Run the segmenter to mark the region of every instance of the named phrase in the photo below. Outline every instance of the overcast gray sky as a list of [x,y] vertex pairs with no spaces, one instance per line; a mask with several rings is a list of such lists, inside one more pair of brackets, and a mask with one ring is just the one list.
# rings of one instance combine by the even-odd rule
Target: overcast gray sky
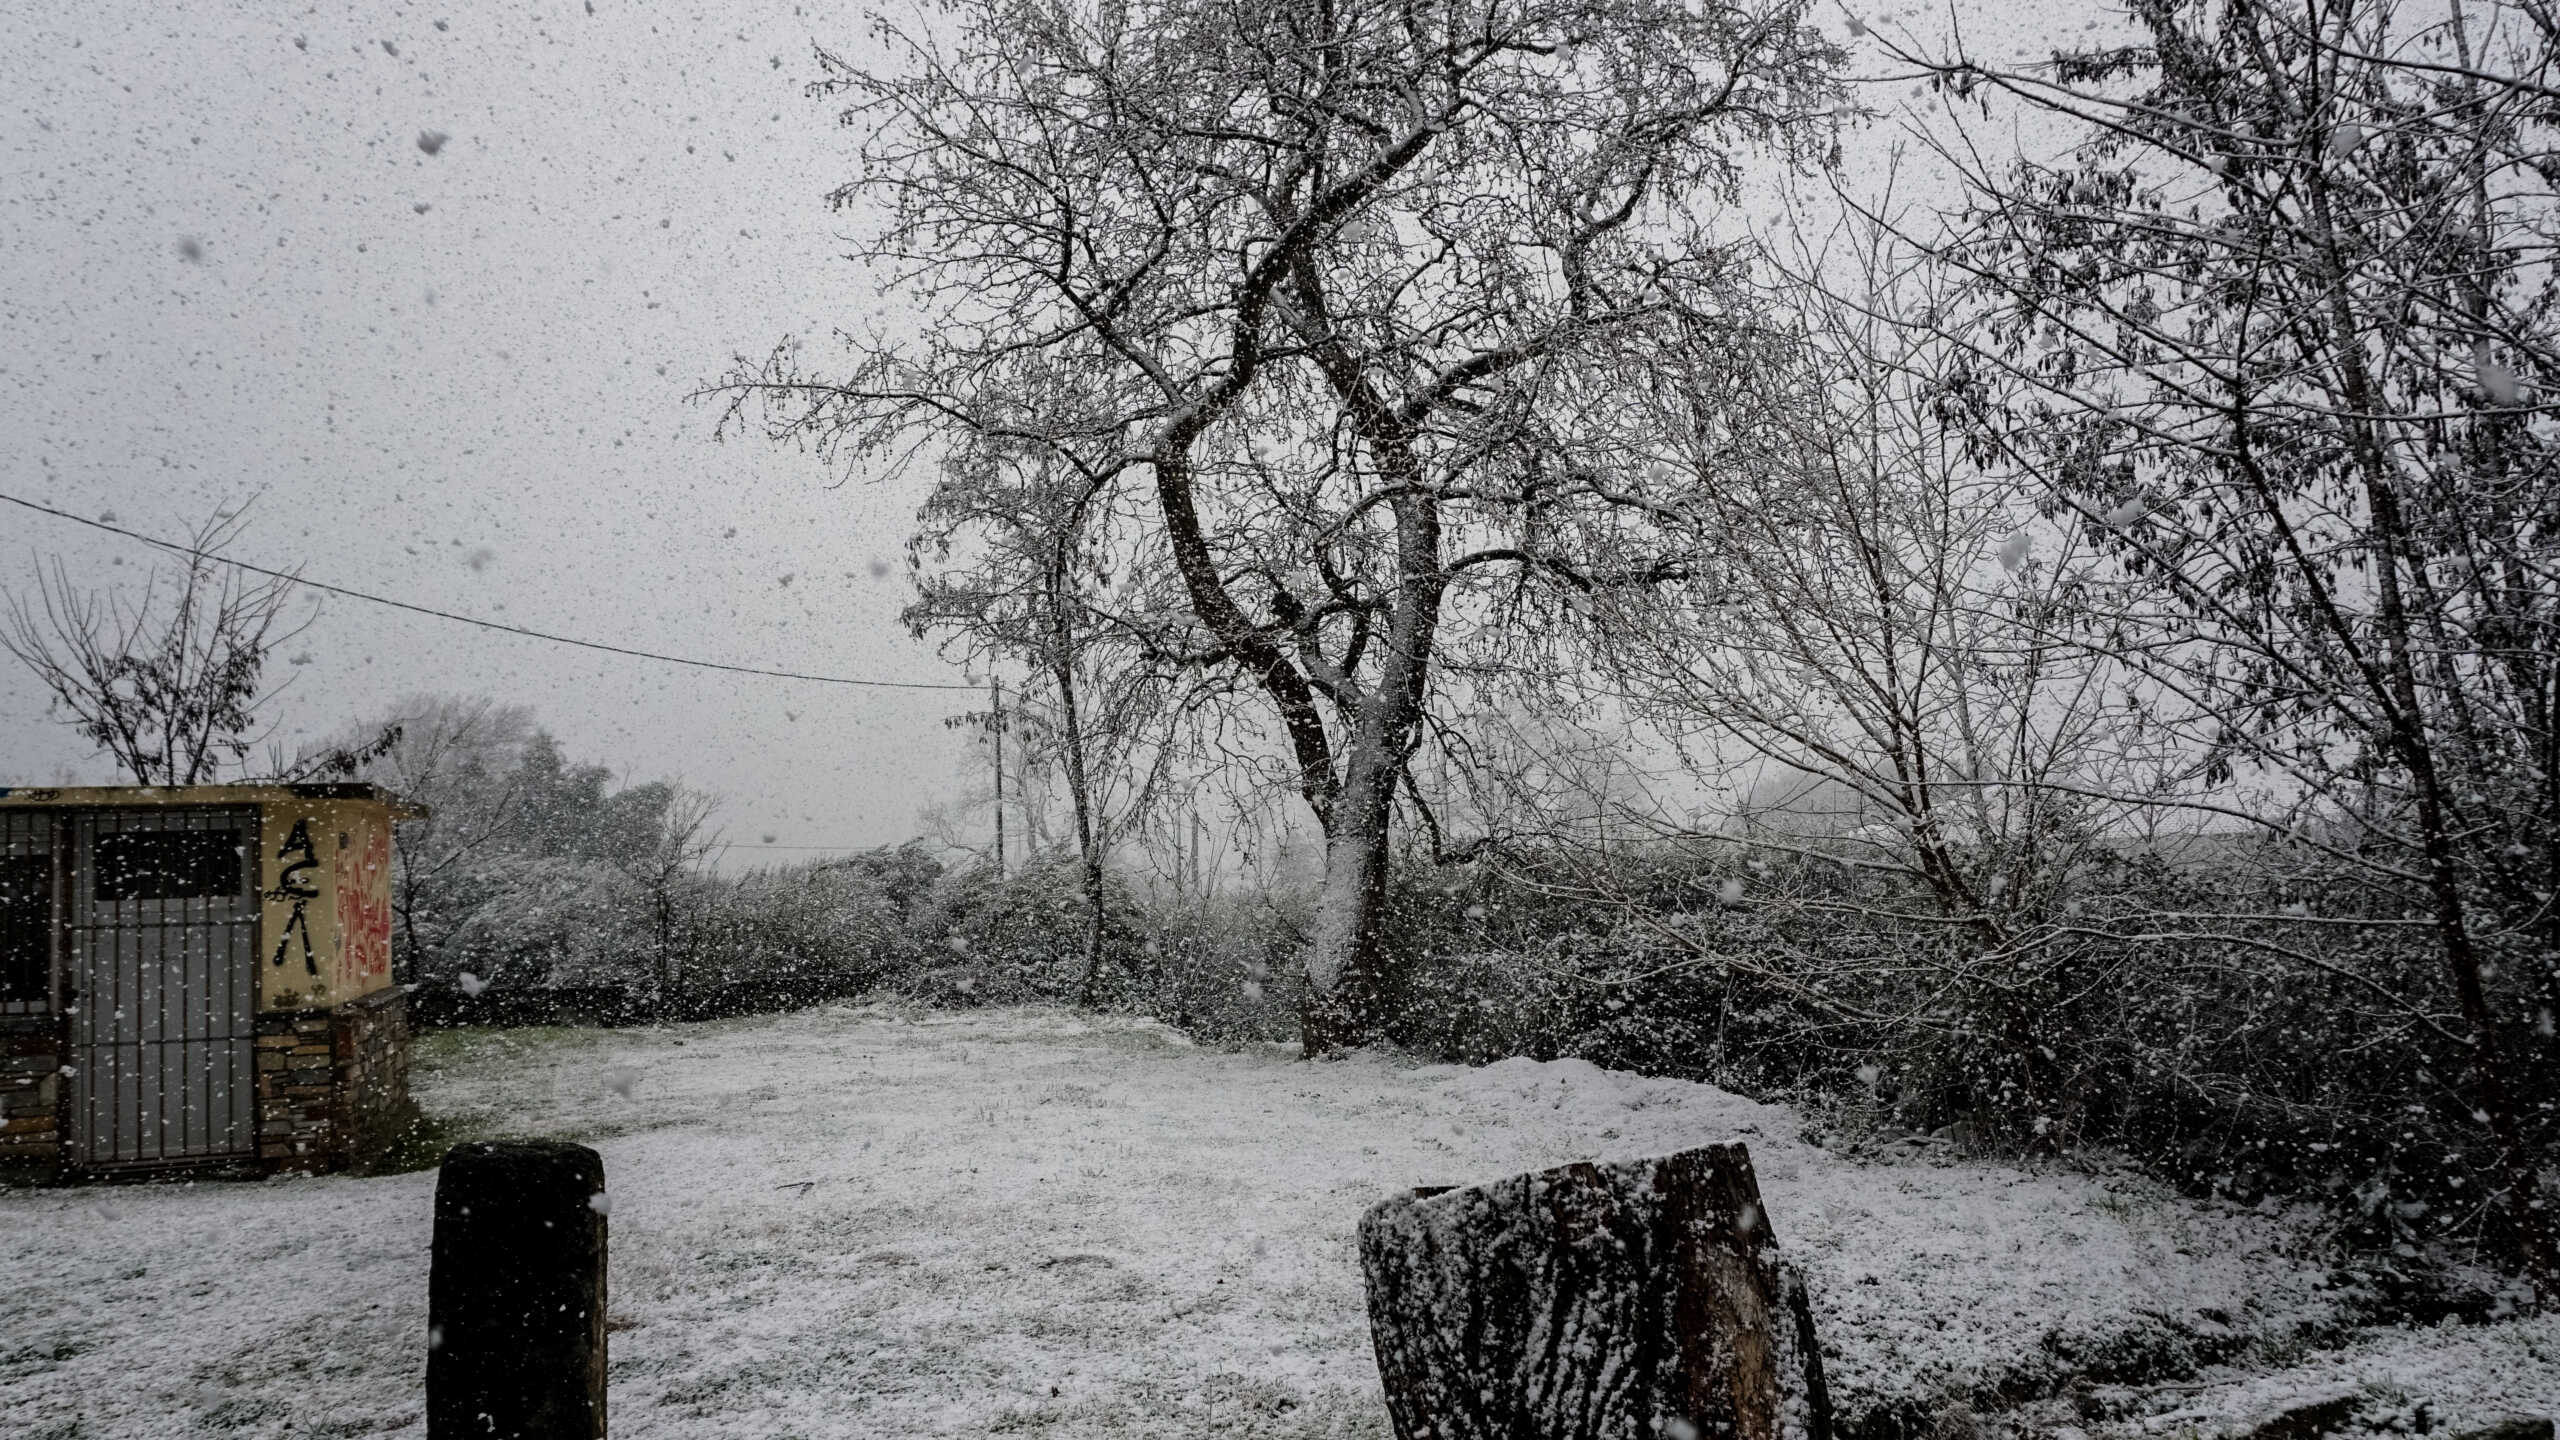
[[[868,300],[819,197],[847,172],[848,139],[804,93],[812,34],[853,43],[853,18],[814,22],[787,4],[640,7],[623,1],[453,4],[291,10],[268,4],[13,6],[0,24],[0,329],[0,469],[10,490],[158,534],[179,534],[213,507],[264,492],[238,554],[356,587],[544,629],[757,665],[909,680],[960,679],[896,627],[903,569],[875,580],[872,561],[898,561],[915,495],[864,483],[831,490],[810,460],[756,443],[711,444],[711,414],[681,397],[733,355],[855,314]],[[531,702],[572,751],[642,777],[678,775],[723,794],[733,840],[862,844],[909,834],[917,806],[951,784],[959,746],[937,721],[965,697],[748,679],[601,656],[332,598],[293,656],[282,730],[326,731],[414,689],[484,693]],[[0,676],[0,777],[39,781],[111,773],[43,714],[43,696],[15,666]],[[0,517],[0,582],[23,587],[31,553],[58,554],[93,574],[148,562],[140,546],[16,511]],[[452,137],[435,156],[416,143],[423,130]]]
[[[758,0],[707,7],[592,0],[323,7],[118,0],[49,7],[11,0],[0,19],[0,489],[155,534],[178,536],[216,507],[261,496],[237,555],[335,583],[544,630],[758,666],[915,681],[963,679],[895,625],[915,486],[861,481],[833,489],[811,459],[750,440],[712,444],[712,412],[682,398],[736,355],[854,319],[873,304],[820,197],[849,174],[852,140],[806,92],[812,41],[858,46],[859,11]],[[413,691],[480,693],[530,703],[575,756],[610,763],[632,780],[677,776],[721,794],[733,842],[861,846],[911,835],[918,807],[958,788],[964,744],[939,722],[969,697],[737,677],[605,656],[332,598],[286,658],[294,684],[272,711],[282,739],[332,731]],[[43,693],[13,664],[0,673],[0,783],[113,779],[113,771],[45,713]],[[151,555],[134,543],[0,506],[0,584],[23,590],[40,554],[96,577],[137,576]],[[2065,40],[2088,1],[2033,8],[1975,1],[1975,32],[2000,48]]]

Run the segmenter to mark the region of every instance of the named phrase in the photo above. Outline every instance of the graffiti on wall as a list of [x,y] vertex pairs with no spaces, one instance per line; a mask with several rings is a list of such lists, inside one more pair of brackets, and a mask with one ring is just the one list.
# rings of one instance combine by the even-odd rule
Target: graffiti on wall
[[319,897],[322,892],[304,875],[319,865],[307,818],[298,818],[275,857],[284,862],[276,884],[267,894],[266,899],[291,902],[291,909],[271,959],[271,965],[282,967],[297,937],[306,971],[315,978],[321,974],[314,950],[307,910],[308,902]]
[[362,994],[390,975],[391,908],[388,882],[390,833],[387,825],[366,826],[360,845],[341,844],[333,858],[332,879],[342,944],[337,984],[340,995]]

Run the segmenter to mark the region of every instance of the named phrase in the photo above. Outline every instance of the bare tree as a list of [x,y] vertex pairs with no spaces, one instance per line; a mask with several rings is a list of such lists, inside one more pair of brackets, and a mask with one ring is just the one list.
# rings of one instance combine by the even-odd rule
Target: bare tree
[[393,872],[394,911],[402,940],[395,957],[404,983],[417,981],[420,957],[441,953],[450,934],[468,914],[468,901],[456,891],[468,888],[473,870],[495,852],[510,848],[523,818],[515,771],[535,730],[531,709],[482,697],[418,695],[401,700],[385,720],[352,728],[337,748],[361,747],[365,734],[393,735],[393,744],[364,760],[360,774],[415,802],[423,813],[399,822]]
[[[1677,758],[1659,778],[1618,767],[1511,762],[1497,769],[1513,785],[1584,793],[1594,818],[1613,819],[1619,847],[1655,863],[1619,864],[1608,827],[1544,836],[1530,853],[1553,885],[1559,868],[1710,982],[1749,976],[1836,1020],[1856,1020],[1862,1041],[1922,1058],[1978,1037],[1952,1090],[1972,1096],[1968,1116],[2065,1139],[2069,1007],[2059,997],[2117,981],[2135,948],[2117,944],[2093,961],[2082,903],[2194,781],[2196,749],[2154,716],[2175,702],[2099,641],[2131,619],[2086,540],[2040,516],[2029,477],[1973,448],[1949,391],[1969,357],[1913,320],[1956,304],[1956,283],[1876,224],[1852,220],[1803,255],[1788,290],[1801,333],[1748,379],[1746,391],[1665,398],[1716,423],[1660,423],[1654,433],[1689,438],[1662,461],[1716,477],[1688,502],[1699,525],[1700,579],[1610,600],[1601,674]],[[1706,873],[1719,903],[1663,914],[1656,863]],[[1788,919],[1750,930],[1750,954],[1733,944],[1725,914],[1749,909]],[[1519,808],[1572,811],[1551,796]]]
[[918,576],[918,597],[902,616],[919,637],[940,633],[965,645],[973,657],[1025,663],[1033,676],[1000,718],[1007,748],[1014,757],[1027,855],[1039,845],[1041,782],[1053,770],[1064,781],[1086,905],[1085,962],[1080,997],[1090,1004],[1101,972],[1108,903],[1106,859],[1158,799],[1177,751],[1172,729],[1200,688],[1181,665],[1166,665],[1100,612],[1109,602],[1111,575],[1089,549],[1084,491],[1057,481],[1054,464],[1033,450],[1012,457],[1020,470],[937,487],[922,512],[921,546],[945,557],[965,546],[967,559]]
[[246,510],[217,514],[194,531],[186,547],[170,547],[176,565],[155,567],[136,598],[113,587],[92,589],[77,582],[60,559],[38,570],[33,600],[11,593],[0,646],[26,666],[69,714],[76,732],[113,756],[137,784],[184,785],[213,781],[225,766],[243,764],[257,741],[256,709],[275,692],[262,688],[263,669],[270,652],[301,634],[317,611],[296,621],[286,616],[295,582],[288,578],[256,578],[222,561],[221,553],[246,527]]
[[2094,551],[2074,530],[2045,522],[2027,476],[1973,451],[1949,395],[1968,357],[1911,320],[1952,306],[1948,282],[1878,226],[1852,220],[1834,238],[1826,282],[1808,275],[1790,288],[1804,334],[1795,352],[1754,375],[1747,406],[1719,393],[1695,401],[1741,423],[1684,427],[1701,441],[1670,460],[1718,475],[1694,500],[1715,583],[1628,597],[1609,632],[1615,671],[1637,680],[1642,710],[1678,743],[1700,779],[1738,796],[1752,839],[1910,881],[1994,951],[2018,943],[2014,920],[2047,907],[2081,851],[2174,791],[2192,752],[2158,727],[2153,714],[2174,699],[2144,693],[2138,671],[2091,637],[2121,625],[2124,615],[2093,603]]
[[846,122],[866,132],[863,174],[836,198],[887,212],[859,252],[922,312],[900,338],[857,343],[845,374],[811,372],[792,345],[731,377],[730,413],[761,399],[770,433],[851,463],[933,450],[951,486],[1019,472],[1010,455],[1037,452],[1116,584],[1102,615],[1152,659],[1237,676],[1268,709],[1300,793],[1328,838],[1304,1032],[1311,1051],[1357,1037],[1372,1023],[1391,817],[1438,673],[1496,675],[1511,649],[1537,655],[1572,618],[1567,597],[1651,580],[1679,565],[1649,544],[1645,517],[1668,506],[1656,476],[1623,468],[1622,424],[1665,353],[1748,348],[1741,254],[1717,223],[1747,146],[1806,162],[1823,156],[1839,53],[1806,24],[1799,0],[1450,0],[1420,5],[1290,3],[1247,10],[1195,0],[972,0],[930,34],[879,27],[904,68],[871,74],[828,56],[823,92],[851,97]]
[[2292,831],[2427,919],[2455,1007],[2449,1123],[2478,1127],[2505,1212],[2546,1300],[2560,1295],[2560,1257],[2539,1172],[2549,1152],[2553,1046],[2532,1033],[2532,1008],[2553,1003],[2549,955],[2560,942],[2560,607],[2559,468],[2560,299],[2547,280],[2560,250],[2560,175],[2550,164],[2560,32],[2548,7],[2412,6],[2384,0],[2140,0],[2141,41],[2019,72],[1956,56],[1928,60],[1947,95],[2006,99],[2086,127],[2087,142],[2063,163],[1995,166],[1950,146],[1971,187],[1971,210],[1938,250],[2001,306],[2000,323],[1953,331],[1980,373],[2026,384],[2029,403],[1977,405],[1978,437],[2038,477],[2048,500],[2131,575],[2157,581],[2152,643],[2123,648],[2162,692],[2183,698],[2221,775],[2268,777],[2311,802],[2319,824]]
[[722,843],[710,822],[719,805],[716,797],[688,786],[669,785],[649,847],[621,858],[620,867],[645,895],[648,930],[654,954],[653,978],[664,1003],[680,995],[687,979],[686,966],[698,944],[687,906],[694,882]]

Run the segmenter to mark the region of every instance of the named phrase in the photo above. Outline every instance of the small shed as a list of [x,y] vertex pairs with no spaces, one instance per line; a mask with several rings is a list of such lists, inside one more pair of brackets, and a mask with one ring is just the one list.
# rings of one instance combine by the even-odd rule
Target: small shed
[[391,979],[393,821],[415,811],[372,784],[269,784],[166,787],[0,788],[0,1175],[25,1179],[170,1170],[325,1171],[366,1164],[389,1147],[409,1121],[406,992]]

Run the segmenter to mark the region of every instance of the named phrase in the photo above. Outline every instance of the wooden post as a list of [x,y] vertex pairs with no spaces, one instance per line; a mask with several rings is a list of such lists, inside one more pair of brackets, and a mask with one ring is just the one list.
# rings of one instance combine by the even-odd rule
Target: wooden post
[[436,1189],[430,1277],[426,1415],[428,1440],[598,1440],[606,1434],[606,1223],[602,1159],[588,1147],[554,1142],[496,1142],[459,1145],[446,1153]]
[[1373,1206],[1358,1227],[1377,1361],[1396,1435],[1409,1440],[1830,1440],[1829,1404],[1804,1286],[1777,1252],[1745,1147],[1733,1143],[1616,1165],[1576,1164],[1468,1189],[1421,1189]]
[[1003,756],[1003,710],[1000,680],[990,678],[991,712],[990,722],[994,764],[994,856],[997,879],[1004,878],[1005,867],[1004,763]]

